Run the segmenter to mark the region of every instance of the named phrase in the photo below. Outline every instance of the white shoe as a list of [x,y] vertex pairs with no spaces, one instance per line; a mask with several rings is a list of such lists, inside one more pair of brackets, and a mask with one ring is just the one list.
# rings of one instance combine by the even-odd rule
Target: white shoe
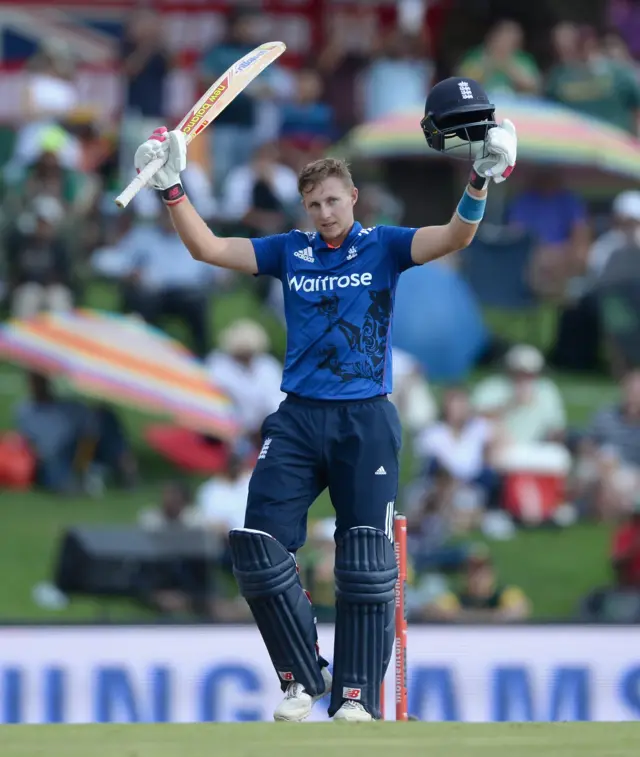
[[369,722],[373,720],[371,713],[367,712],[361,703],[353,700],[346,700],[333,717],[334,720],[348,722]]
[[313,705],[324,696],[331,692],[332,680],[332,675],[325,666],[322,670],[322,674],[325,684],[325,689],[323,694],[314,697],[307,693],[303,685],[294,681],[288,685],[283,701],[279,704],[274,713],[274,720],[278,721],[299,722],[303,721],[310,715]]

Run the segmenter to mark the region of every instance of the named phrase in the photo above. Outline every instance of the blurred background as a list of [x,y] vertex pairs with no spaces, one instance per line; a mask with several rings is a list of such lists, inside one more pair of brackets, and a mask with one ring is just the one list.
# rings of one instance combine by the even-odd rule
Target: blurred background
[[[307,161],[326,154],[347,158],[361,193],[356,215],[363,224],[424,225],[447,222],[465,182],[469,166],[428,152],[418,124],[432,84],[453,74],[478,79],[519,133],[518,169],[510,181],[491,188],[486,217],[470,249],[402,275],[397,298],[393,397],[404,423],[402,486],[397,506],[409,520],[409,641],[442,624],[517,624],[544,630],[548,624],[639,623],[640,611],[640,3],[635,0],[547,0],[519,5],[498,0],[264,0],[256,2],[94,0],[51,4],[0,0],[0,503],[0,620],[4,623],[158,623],[241,624],[251,620],[231,573],[225,533],[242,522],[249,476],[259,450],[260,426],[283,398],[279,387],[285,346],[281,285],[207,267],[190,259],[153,191],[144,190],[124,212],[112,200],[131,177],[134,149],[160,124],[172,128],[227,67],[262,41],[283,40],[289,48],[192,144],[183,183],[198,210],[216,233],[252,236],[308,227],[297,196],[296,173]],[[314,505],[300,565],[322,623],[333,619],[333,514],[327,494]],[[3,717],[26,718],[16,698]]]

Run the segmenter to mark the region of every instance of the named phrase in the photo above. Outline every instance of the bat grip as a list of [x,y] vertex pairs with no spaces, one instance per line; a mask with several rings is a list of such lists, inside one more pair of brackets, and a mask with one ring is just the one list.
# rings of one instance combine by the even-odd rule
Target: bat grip
[[115,200],[116,205],[121,208],[125,208],[137,194],[141,189],[145,187],[155,174],[164,166],[166,159],[162,158],[158,158],[149,162],[142,170],[129,184]]

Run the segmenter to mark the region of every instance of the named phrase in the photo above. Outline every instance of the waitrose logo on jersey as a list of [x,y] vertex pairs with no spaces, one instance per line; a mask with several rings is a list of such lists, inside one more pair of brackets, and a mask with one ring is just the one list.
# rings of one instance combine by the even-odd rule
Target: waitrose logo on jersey
[[287,276],[288,285],[290,290],[298,292],[319,292],[330,291],[340,288],[367,286],[371,285],[372,281],[372,274],[368,273],[354,273],[349,275],[335,276],[313,276],[299,275]]

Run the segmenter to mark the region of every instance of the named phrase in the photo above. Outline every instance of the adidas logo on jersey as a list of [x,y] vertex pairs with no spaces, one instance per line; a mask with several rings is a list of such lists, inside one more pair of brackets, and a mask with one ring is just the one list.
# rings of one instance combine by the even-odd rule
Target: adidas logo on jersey
[[306,262],[313,263],[315,262],[311,246],[307,248],[294,252],[294,256],[299,258]]
[[356,257],[357,257],[357,252],[355,247],[351,247],[350,249],[349,247],[348,253],[346,259],[347,261],[351,260]]
[[334,289],[341,288],[365,286],[370,286],[372,282],[372,273],[354,273],[350,275],[336,276],[319,276],[311,277],[303,275],[299,276],[295,275],[286,277],[290,291],[317,292],[333,291]]

